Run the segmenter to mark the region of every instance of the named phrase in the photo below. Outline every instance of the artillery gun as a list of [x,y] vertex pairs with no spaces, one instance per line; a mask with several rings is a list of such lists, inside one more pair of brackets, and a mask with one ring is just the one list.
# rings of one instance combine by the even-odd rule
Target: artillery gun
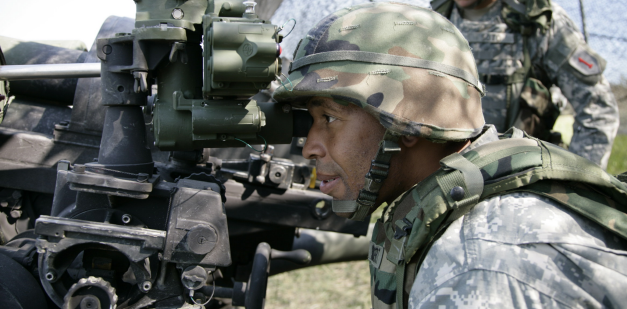
[[[4,308],[176,308],[242,306],[246,308],[263,308],[268,275],[307,265],[363,258],[367,251],[363,237],[369,225],[337,217],[330,209],[330,198],[315,189],[315,168],[299,154],[312,119],[305,112],[271,100],[266,91],[280,74],[281,28],[257,17],[254,1],[224,0],[136,0],[136,19],[109,17],[89,51],[1,38],[0,67],[0,99],[11,106],[2,110],[4,119],[0,129],[0,262],[4,269],[0,282]],[[345,252],[329,257],[330,244],[316,239],[335,239]]]

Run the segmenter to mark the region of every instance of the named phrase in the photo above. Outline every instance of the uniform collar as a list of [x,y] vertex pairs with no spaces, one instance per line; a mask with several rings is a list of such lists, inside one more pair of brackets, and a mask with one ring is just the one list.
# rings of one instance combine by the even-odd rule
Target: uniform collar
[[498,133],[494,125],[489,124],[484,126],[482,133],[473,140],[471,144],[460,152],[462,155],[476,148],[485,144],[499,140]]

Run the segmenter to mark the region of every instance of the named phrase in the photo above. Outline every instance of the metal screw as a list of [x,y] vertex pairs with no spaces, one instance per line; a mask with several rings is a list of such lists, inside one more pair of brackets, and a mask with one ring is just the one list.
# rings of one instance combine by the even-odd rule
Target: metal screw
[[287,104],[286,104],[282,106],[282,109],[284,113],[289,113],[291,110],[291,105]]
[[51,281],[55,279],[55,275],[54,272],[50,271],[48,272],[47,272],[45,276],[46,280]]
[[171,16],[175,19],[179,20],[182,19],[184,17],[184,13],[180,8],[176,8],[172,10]]
[[152,286],[152,283],[149,281],[144,281],[141,286],[141,288],[143,292],[147,292],[151,290]]
[[126,214],[122,215],[122,219],[121,217],[123,223],[126,224],[130,223],[132,218],[132,216],[128,214]]

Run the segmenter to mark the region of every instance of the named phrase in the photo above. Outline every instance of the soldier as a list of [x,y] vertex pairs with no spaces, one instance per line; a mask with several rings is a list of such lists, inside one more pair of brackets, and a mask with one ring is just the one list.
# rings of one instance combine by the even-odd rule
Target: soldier
[[622,291],[627,285],[627,214],[627,186],[591,162],[552,144],[531,137],[516,128],[500,136],[493,125],[484,125],[480,98],[483,92],[470,47],[459,31],[446,18],[428,9],[395,3],[368,3],[337,11],[319,22],[298,45],[288,77],[273,95],[276,100],[307,108],[314,121],[302,153],[306,158],[315,159],[322,192],[333,196],[333,210],[342,216],[362,221],[377,208],[384,207],[382,216],[375,225],[369,251],[373,308],[499,307],[618,307],[627,302],[627,295]]
[[431,2],[433,9],[447,17],[461,31],[469,42],[474,54],[481,82],[486,85],[486,96],[482,101],[483,111],[487,123],[494,124],[499,132],[503,132],[513,125],[536,137],[556,143],[562,142],[559,133],[550,131],[561,109],[551,102],[549,88],[555,84],[573,106],[576,113],[572,139],[570,143],[569,150],[594,162],[606,169],[612,146],[619,124],[618,106],[607,81],[602,75],[606,62],[587,45],[574,23],[562,8],[545,0],[435,0]]

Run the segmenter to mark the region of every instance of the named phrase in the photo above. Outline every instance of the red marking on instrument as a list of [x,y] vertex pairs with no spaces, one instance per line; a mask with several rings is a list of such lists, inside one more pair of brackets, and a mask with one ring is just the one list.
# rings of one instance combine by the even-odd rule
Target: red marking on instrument
[[578,58],[579,62],[580,62],[584,64],[589,67],[590,70],[593,66],[593,64],[589,63],[580,57]]

